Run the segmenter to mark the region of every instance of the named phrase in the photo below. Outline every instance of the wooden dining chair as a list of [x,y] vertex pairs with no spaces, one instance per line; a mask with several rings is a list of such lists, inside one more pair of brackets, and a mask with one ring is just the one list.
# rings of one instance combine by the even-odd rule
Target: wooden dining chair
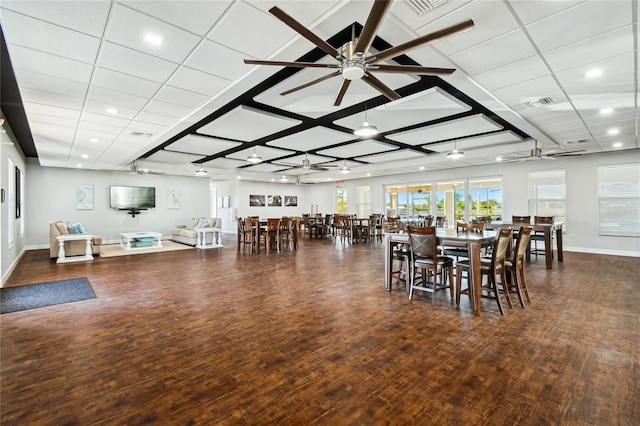
[[286,248],[293,251],[293,240],[292,221],[290,217],[283,216],[280,220],[278,226],[278,237],[280,249]]
[[446,216],[436,216],[435,221],[435,227],[438,228],[445,228]]
[[241,249],[244,250],[245,245],[245,242],[244,219],[240,217],[236,217],[237,225],[237,250],[240,251]]
[[512,257],[509,259],[505,259],[505,268],[507,275],[507,282],[509,291],[517,294],[520,303],[523,308],[525,307],[523,297],[523,293],[529,303],[531,302],[528,292],[524,271],[524,261],[526,256],[526,252],[529,242],[532,230],[532,227],[520,227],[517,238]]
[[[485,260],[481,260],[480,270],[482,275],[481,279],[487,277],[487,282],[480,287],[481,297],[495,300],[498,306],[501,315],[504,315],[501,299],[503,297],[507,300],[507,304],[512,308],[512,304],[509,295],[506,278],[505,265],[504,267],[507,251],[511,242],[511,228],[501,228],[496,236],[491,259],[489,261]],[[467,260],[456,263],[456,305],[459,306],[460,299],[460,295],[464,294],[471,296],[470,288],[472,284],[469,279],[470,262]],[[463,273],[466,274],[468,287],[462,290],[462,283]],[[500,284],[502,287],[502,292],[498,287],[498,282],[497,277],[500,277]]]
[[280,218],[268,218],[266,230],[264,236],[265,245],[265,249],[267,253],[275,247],[276,251],[279,253],[280,249],[279,230]]
[[[534,231],[531,235],[531,240],[535,244],[530,253],[536,255],[540,254],[545,255],[547,249],[551,250],[551,255],[553,259],[553,248],[554,232],[551,233],[551,247],[547,248],[547,247],[538,248],[538,243],[541,242],[544,244],[544,231]],[[555,221],[555,216],[534,216],[534,224],[544,224],[553,225]]]
[[[453,277],[453,259],[446,256],[439,256],[437,246],[436,227],[417,227],[409,226],[408,230],[411,255],[411,272],[410,282],[409,299],[412,299],[413,291],[418,290],[432,293],[432,304],[435,305],[436,301],[436,295],[438,291],[449,289],[451,299],[453,300],[454,296],[453,288],[454,284]],[[418,276],[422,282],[418,282]],[[419,269],[420,274],[416,273]],[[440,282],[437,281],[440,276]]]

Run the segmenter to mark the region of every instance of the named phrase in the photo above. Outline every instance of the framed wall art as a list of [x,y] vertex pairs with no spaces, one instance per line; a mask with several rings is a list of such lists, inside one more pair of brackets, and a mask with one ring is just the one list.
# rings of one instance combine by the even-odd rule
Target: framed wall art
[[284,206],[287,207],[291,206],[296,207],[297,207],[298,203],[297,202],[297,196],[285,196],[284,199]]
[[249,205],[252,206],[264,206],[266,205],[265,200],[265,195],[250,195]]
[[178,190],[174,188],[169,188],[167,191],[167,208],[170,209],[179,209],[180,207],[180,199]]
[[94,189],[93,185],[77,185],[76,192],[76,208],[79,210],[90,210],[94,208]]

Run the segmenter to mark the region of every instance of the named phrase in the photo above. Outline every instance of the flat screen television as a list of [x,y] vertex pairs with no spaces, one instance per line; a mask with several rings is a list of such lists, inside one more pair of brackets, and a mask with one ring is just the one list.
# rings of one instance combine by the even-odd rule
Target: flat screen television
[[118,186],[110,186],[110,206],[112,209],[123,210],[142,210],[156,207],[155,187]]

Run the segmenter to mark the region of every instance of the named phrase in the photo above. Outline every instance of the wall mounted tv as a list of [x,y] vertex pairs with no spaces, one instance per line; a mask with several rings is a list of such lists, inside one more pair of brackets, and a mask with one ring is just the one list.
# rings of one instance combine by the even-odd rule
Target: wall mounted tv
[[143,210],[156,207],[155,187],[120,186],[110,186],[110,206],[112,209],[133,211],[138,210]]

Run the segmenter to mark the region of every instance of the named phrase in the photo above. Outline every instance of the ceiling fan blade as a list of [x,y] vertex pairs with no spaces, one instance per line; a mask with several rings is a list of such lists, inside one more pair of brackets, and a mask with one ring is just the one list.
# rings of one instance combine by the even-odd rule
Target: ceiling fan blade
[[342,72],[338,71],[337,72],[324,76],[306,83],[283,92],[279,95],[287,95],[294,92],[305,88],[310,86],[324,81],[329,79],[340,75],[341,73]]
[[316,35],[300,23],[279,8],[274,6],[268,11],[273,15],[301,35],[311,42],[323,51],[331,56],[331,57],[336,58],[340,56],[337,50],[330,45],[325,41]]
[[361,79],[366,83],[383,94],[389,99],[393,101],[394,100],[400,99],[400,95],[399,95],[394,91],[383,83],[383,82],[379,80],[371,74],[369,72]]
[[334,106],[340,106],[340,105],[345,94],[352,80],[350,80],[344,79],[342,83],[339,91],[336,97],[334,104]]
[[298,62],[278,61],[258,60],[254,60],[244,59],[244,64],[257,65],[264,65],[283,66],[287,67],[312,68],[337,68],[340,66],[337,64],[328,64],[309,62]]
[[442,68],[424,67],[418,66],[396,65],[389,65],[382,64],[378,65],[372,65],[369,69],[369,71],[388,73],[418,74],[429,75],[449,75],[453,73],[456,69],[452,68]]
[[379,62],[396,57],[420,46],[457,33],[471,29],[474,25],[473,20],[470,19],[451,26],[423,36],[380,52],[369,58],[366,58],[366,62],[371,63]]
[[575,156],[579,156],[583,154],[582,153],[586,152],[586,150],[573,150],[571,151],[553,151],[545,153],[544,155],[552,157]]
[[392,1],[390,0],[376,0],[373,5],[366,22],[361,32],[355,47],[355,52],[360,52],[364,55],[369,49],[387,12],[391,5]]

